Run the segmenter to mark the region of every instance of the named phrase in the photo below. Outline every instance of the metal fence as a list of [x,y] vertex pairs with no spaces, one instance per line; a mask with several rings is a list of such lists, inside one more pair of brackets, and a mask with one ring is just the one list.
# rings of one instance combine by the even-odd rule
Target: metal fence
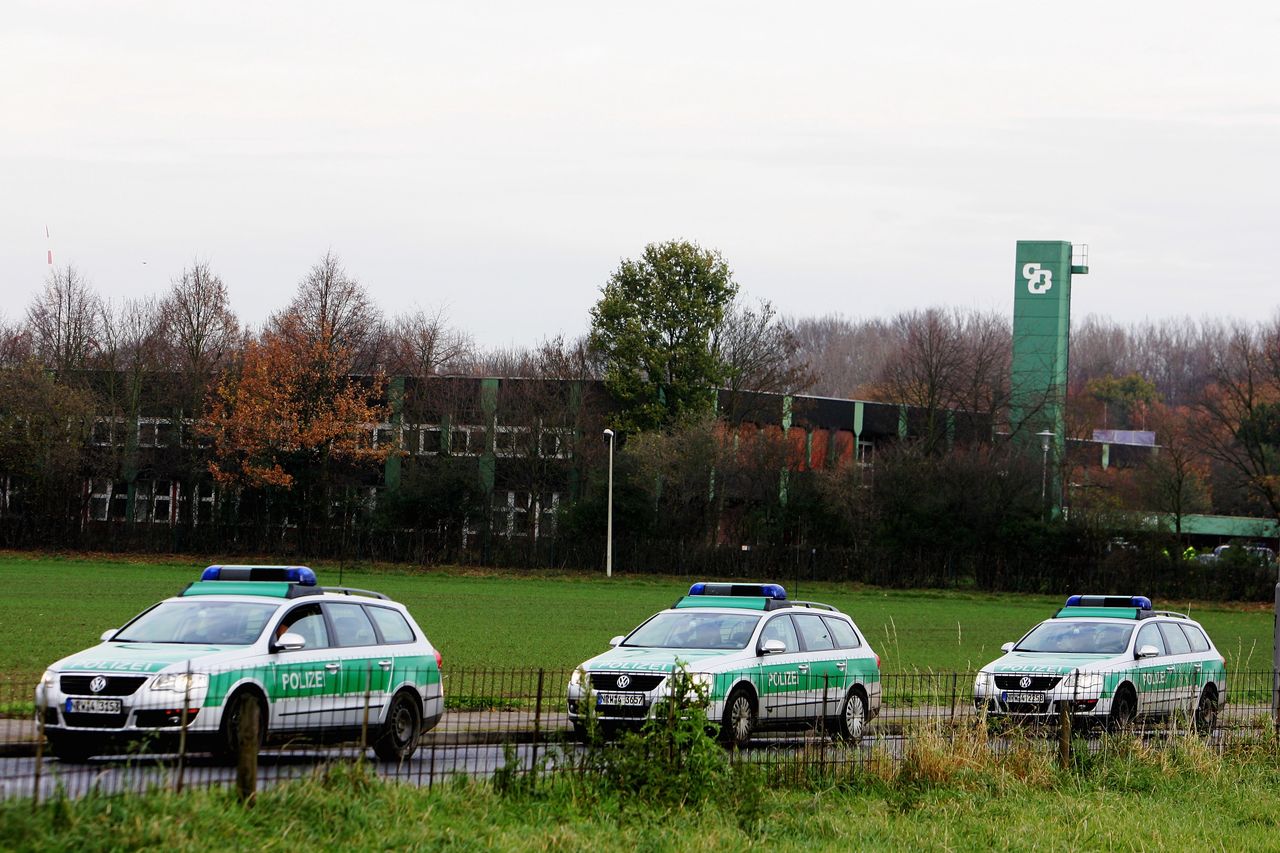
[[[319,658],[301,667],[198,674],[157,691],[149,675],[114,673],[95,685],[89,675],[61,674],[41,698],[27,679],[0,681],[0,798],[65,796],[225,785],[256,791],[286,780],[314,777],[344,763],[367,761],[381,777],[428,787],[459,775],[476,778],[540,776],[583,767],[587,751],[616,749],[618,740],[650,714],[650,693],[633,701],[615,691],[582,692],[569,702],[570,669],[447,669],[436,683],[432,672],[390,672],[373,665],[341,675]],[[946,750],[949,744],[998,756],[1018,750],[1105,750],[1113,723],[1122,723],[1126,733],[1154,746],[1191,736],[1218,751],[1274,736],[1276,672],[1231,672],[1223,684],[1192,666],[1137,668],[1101,685],[1073,675],[1016,676],[1017,683],[973,673],[898,673],[864,684],[833,671],[776,679],[783,689],[773,690],[764,675],[749,684],[754,717],[743,748],[725,746],[727,760],[769,766],[784,774],[840,769],[852,772],[899,767],[923,746]],[[708,707],[709,731],[718,736],[727,704],[723,696]],[[695,696],[675,697],[682,714],[697,703]],[[1125,707],[1124,685],[1143,686]],[[583,727],[601,736],[599,743],[583,744]],[[663,691],[661,676],[637,692]],[[1114,695],[1100,705],[1097,690]],[[261,713],[265,731],[251,719]]]

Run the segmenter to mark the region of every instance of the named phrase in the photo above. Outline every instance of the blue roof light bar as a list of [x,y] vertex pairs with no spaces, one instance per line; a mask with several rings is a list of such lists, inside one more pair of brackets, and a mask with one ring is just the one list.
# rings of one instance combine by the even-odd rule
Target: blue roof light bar
[[1097,595],[1083,595],[1077,594],[1069,596],[1065,603],[1065,607],[1115,607],[1134,608],[1145,611],[1151,611],[1153,607],[1151,600],[1145,596],[1119,596]]
[[690,587],[688,595],[765,597],[774,600],[786,600],[786,593],[784,588],[777,584],[749,584],[697,582]]
[[257,566],[235,565],[210,565],[201,574],[201,581],[263,581],[295,583],[304,586],[315,586],[317,582],[316,574],[307,566]]

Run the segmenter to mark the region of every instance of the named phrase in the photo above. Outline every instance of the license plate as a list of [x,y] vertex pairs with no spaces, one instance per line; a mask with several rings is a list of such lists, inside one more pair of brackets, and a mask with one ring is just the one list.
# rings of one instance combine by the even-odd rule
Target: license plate
[[597,692],[597,705],[626,706],[642,706],[646,704],[646,695],[642,693]]
[[86,698],[80,699],[70,698],[66,700],[65,712],[70,713],[107,714],[119,714],[122,710],[122,700],[118,699]]
[[1044,692],[1031,692],[1009,691],[1004,694],[1004,701],[1009,703],[1032,704],[1039,704],[1044,702],[1045,696]]

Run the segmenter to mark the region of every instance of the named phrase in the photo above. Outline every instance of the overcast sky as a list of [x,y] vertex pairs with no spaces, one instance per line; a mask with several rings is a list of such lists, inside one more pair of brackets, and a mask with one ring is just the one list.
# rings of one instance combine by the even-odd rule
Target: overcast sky
[[556,333],[579,335],[610,271],[649,242],[682,237],[722,251],[749,296],[770,299],[784,315],[862,317],[939,304],[1011,310],[1017,239],[1061,239],[1090,244],[1091,274],[1075,282],[1073,315],[1104,313],[1122,321],[1185,315],[1264,316],[1280,305],[1275,247],[1280,226],[1280,4],[1203,2],[583,3],[30,3],[10,1],[0,28],[0,268],[4,314],[16,320],[47,273],[45,226],[58,264],[74,263],[107,298],[160,293],[191,258],[208,259],[228,284],[236,311],[252,325],[286,303],[309,266],[331,247],[387,313],[440,306],[484,347],[530,345]]

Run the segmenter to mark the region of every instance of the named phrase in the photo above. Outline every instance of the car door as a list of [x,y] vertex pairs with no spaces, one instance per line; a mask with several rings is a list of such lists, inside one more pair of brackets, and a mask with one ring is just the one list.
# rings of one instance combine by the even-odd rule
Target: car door
[[1179,625],[1173,622],[1160,622],[1159,626],[1169,654],[1169,661],[1174,667],[1168,711],[1188,713],[1192,710],[1192,694],[1196,687],[1196,674],[1194,670],[1194,658],[1189,640]]
[[840,687],[841,697],[856,683],[866,684],[869,674],[868,670],[874,669],[874,664],[861,651],[863,644],[855,628],[846,620],[833,616],[824,615],[823,618],[831,632],[839,652],[835,665],[843,677]]
[[276,640],[285,632],[300,635],[306,643],[301,650],[276,650],[272,657],[270,695],[271,703],[269,728],[278,731],[321,728],[330,724],[333,717],[341,667],[337,650],[332,647],[329,628],[320,605],[315,602],[292,607],[276,624],[273,635]]
[[360,602],[328,602],[323,605],[329,617],[341,665],[335,707],[334,725],[352,728],[365,726],[366,722],[376,723],[382,707],[386,700],[395,659],[379,647],[375,627]]
[[1164,714],[1171,708],[1175,668],[1169,658],[1166,645],[1157,623],[1149,622],[1139,629],[1134,646],[1135,653],[1146,646],[1154,646],[1158,653],[1155,657],[1135,659],[1135,685],[1137,690],[1138,708],[1139,714]]
[[804,660],[795,626],[788,614],[778,614],[768,619],[761,631],[758,641],[761,647],[769,640],[776,640],[783,643],[784,651],[762,657],[756,679],[756,690],[759,701],[759,719],[765,725],[793,720],[799,716],[799,707],[802,703],[800,667]]
[[837,713],[844,690],[846,661],[837,648],[829,626],[817,613],[796,613],[793,617],[804,653],[804,660],[799,667],[805,706],[799,710],[806,717],[833,716]]

